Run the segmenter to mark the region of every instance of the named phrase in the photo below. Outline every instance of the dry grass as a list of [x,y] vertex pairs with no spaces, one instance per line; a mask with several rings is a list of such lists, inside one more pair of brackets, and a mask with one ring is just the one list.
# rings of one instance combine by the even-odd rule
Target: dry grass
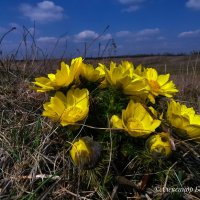
[[[0,66],[0,179],[0,199],[69,199],[200,199],[200,145],[191,141],[185,141],[175,140],[177,149],[173,156],[169,160],[159,161],[155,161],[148,157],[143,150],[138,149],[137,143],[134,139],[130,139],[134,146],[132,157],[122,155],[114,145],[117,138],[115,133],[109,132],[106,140],[102,139],[105,155],[95,170],[87,171],[81,171],[73,166],[68,153],[70,147],[70,143],[77,135],[68,130],[41,117],[42,104],[49,98],[44,94],[37,93],[30,89],[30,83],[34,77],[40,76],[57,68],[59,61],[49,60],[44,61],[24,62],[2,62],[3,66]],[[148,57],[146,58],[125,59],[132,61],[137,64],[141,63],[147,66],[157,67],[158,71],[162,72],[171,73],[172,78],[180,89],[180,93],[177,99],[195,107],[197,112],[200,112],[200,88],[199,81],[200,71],[199,62],[197,57],[171,57]],[[185,188],[187,187],[193,188],[198,187],[199,191],[175,193],[163,192],[157,188]],[[82,134],[90,130],[86,128],[82,128]],[[97,63],[97,60],[88,60],[88,62]],[[124,149],[129,151],[129,146]],[[106,59],[102,62],[108,62]]]

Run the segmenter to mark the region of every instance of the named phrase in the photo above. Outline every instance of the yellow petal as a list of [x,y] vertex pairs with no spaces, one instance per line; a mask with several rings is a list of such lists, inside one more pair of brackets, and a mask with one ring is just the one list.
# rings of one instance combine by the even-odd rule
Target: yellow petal
[[170,75],[170,74],[165,74],[167,75],[159,75],[157,79],[157,81],[161,87],[162,86],[164,85],[168,82]]
[[155,104],[155,98],[153,94],[149,93],[148,96],[149,99],[151,103]]
[[158,75],[157,71],[153,68],[147,68],[146,74],[146,78],[149,80],[157,81]]
[[51,104],[48,106],[58,114],[56,115],[62,116],[63,112],[64,114],[65,107],[64,102],[56,95],[61,92],[57,92],[54,98],[53,96],[51,99]]
[[55,74],[51,74],[53,73],[49,74],[48,75],[48,79],[49,77],[50,81],[53,81],[51,82],[55,81]]
[[111,121],[111,126],[114,128],[118,128],[122,129],[123,127],[122,121],[121,118],[120,119],[117,115],[113,115],[111,118],[110,123]]

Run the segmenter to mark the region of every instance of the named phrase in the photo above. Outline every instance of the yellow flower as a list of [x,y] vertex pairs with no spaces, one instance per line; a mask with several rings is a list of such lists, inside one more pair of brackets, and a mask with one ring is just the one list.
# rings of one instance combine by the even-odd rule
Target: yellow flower
[[121,87],[122,83],[124,78],[129,78],[131,74],[131,66],[120,67],[119,65],[117,68],[117,64],[113,62],[111,62],[110,65],[110,69],[109,69],[105,66],[104,65],[105,72],[105,76],[107,83],[113,86],[120,87]]
[[127,132],[132,136],[134,137],[147,136],[151,133],[155,131],[156,128],[160,125],[161,121],[156,119],[153,119],[152,117],[143,106],[143,105],[139,103],[134,103],[131,99],[126,109],[124,110],[122,110],[122,118],[118,117],[117,115],[113,115],[111,118],[111,123],[112,127],[116,128],[120,128],[125,130]]
[[152,103],[155,103],[155,96],[162,95],[162,96],[171,97],[174,93],[178,92],[178,91],[175,86],[175,84],[171,81],[169,81],[170,74],[162,75],[158,75],[157,71],[155,69],[151,68],[146,68],[144,71],[144,76],[148,82],[148,83],[150,87],[150,92],[148,96],[148,97]]
[[[122,89],[123,93],[127,95],[135,95],[147,93],[149,89],[149,87],[146,82],[144,78],[134,72],[134,67],[132,63],[127,61],[123,61],[122,63],[117,66],[117,64],[113,62],[110,63],[110,67],[109,69],[105,66],[104,65],[105,71],[105,78],[106,82],[112,86]],[[137,70],[140,68],[136,69]]]
[[37,87],[33,87],[39,92],[44,92],[52,90],[56,90],[62,87],[66,87],[70,85],[74,80],[74,79],[78,79],[80,72],[81,65],[83,60],[80,56],[79,58],[72,59],[71,64],[71,66],[70,66],[63,62],[61,62],[61,69],[56,71],[56,73],[54,74],[48,74],[48,78],[44,77],[41,77],[35,78],[35,82],[33,82]]
[[134,73],[140,76],[143,76],[143,70],[144,68],[141,64],[139,65],[135,68]]
[[50,118],[55,121],[59,121],[62,126],[67,126],[65,125],[73,124],[79,121],[83,120],[87,117],[89,109],[89,93],[87,89],[80,89],[76,88],[78,89],[72,89],[68,91],[66,95],[65,95],[61,92],[60,91],[56,92],[55,96],[51,98],[50,102],[48,102],[43,105],[44,109],[42,115]]
[[166,157],[170,155],[172,151],[170,140],[170,136],[169,133],[163,132],[158,134],[157,134],[150,137],[147,141],[147,146],[149,151],[155,158]]
[[70,70],[72,74],[72,75],[76,81],[79,81],[79,76],[81,72],[82,67],[86,64],[83,63],[83,58],[81,57],[77,57],[79,58],[72,59],[71,63]]
[[[35,78],[35,82],[32,82],[36,85],[40,87],[31,87],[36,90],[38,91],[36,92],[44,92],[48,91],[53,90],[55,89],[53,85],[52,86],[52,82],[50,78],[42,77],[37,77],[39,78]],[[49,77],[52,77],[52,73],[51,75],[49,74],[48,74]]]
[[137,76],[135,76],[135,77],[131,79],[133,80],[128,79],[124,79],[122,86],[123,93],[127,95],[133,96],[144,97],[142,96],[146,97],[148,95],[149,91],[149,87],[146,82],[144,78]]
[[74,164],[79,167],[85,169],[89,169],[93,168],[96,164],[100,157],[101,151],[101,147],[98,143],[94,141],[90,138],[86,136],[87,137],[83,137],[73,143],[70,151],[70,155],[72,159]]
[[81,72],[81,76],[87,80],[93,82],[95,82],[102,79],[105,75],[105,73],[104,69],[101,65],[95,68],[92,65],[88,64],[84,64],[83,66],[82,64]]
[[188,108],[188,107],[173,100],[168,104],[167,117],[168,121],[170,122],[172,126],[178,129],[181,135],[186,136],[190,138],[195,138],[199,140],[200,140],[200,115],[197,115],[195,112],[194,108]]

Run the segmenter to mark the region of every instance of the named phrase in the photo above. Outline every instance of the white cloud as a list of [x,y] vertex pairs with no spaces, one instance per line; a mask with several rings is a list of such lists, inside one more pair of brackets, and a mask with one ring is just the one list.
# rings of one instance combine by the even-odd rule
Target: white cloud
[[121,10],[123,11],[121,12],[127,12],[131,13],[129,12],[134,12],[140,9],[142,5],[143,2],[147,0],[118,0],[118,2],[125,6],[127,6]]
[[39,37],[36,41],[40,43],[55,43],[58,39],[55,37],[50,37],[47,36],[43,37]]
[[150,37],[156,35],[160,32],[159,28],[155,28],[153,29],[145,29],[138,31],[136,35],[140,37],[147,37],[145,36]]
[[127,7],[129,8],[122,9],[122,12],[134,12],[140,9],[140,6],[136,5],[132,5],[132,6]]
[[16,27],[12,26],[13,27],[10,26],[6,27],[0,26],[0,35],[1,33],[0,37],[3,35],[1,34],[5,34],[9,33],[10,36],[10,32],[13,32],[11,33],[16,32]]
[[145,29],[138,31],[133,32],[126,30],[117,32],[116,35],[116,37],[127,38],[132,38],[136,40],[137,41],[146,40],[156,36],[158,36],[159,32],[160,34],[160,29],[158,28],[154,28],[152,29]]
[[90,30],[85,30],[79,33],[74,36],[75,42],[84,42],[89,41],[95,39],[99,37],[100,40],[107,40],[112,38],[112,35],[108,33],[104,35],[100,36],[99,34],[94,31]]
[[186,3],[186,7],[191,8],[196,10],[200,10],[200,0],[188,0]]
[[12,29],[10,28],[14,28],[17,30],[13,33],[19,34],[18,35],[22,36],[22,34],[26,34],[25,35],[27,34],[27,37],[30,33],[32,36],[36,36],[40,34],[40,31],[34,27],[30,27],[19,25],[19,24],[14,22],[10,22],[8,25],[9,28],[6,30]]
[[120,31],[116,33],[116,37],[128,37],[132,35],[132,32],[125,30],[124,31]]
[[90,39],[94,39],[98,37],[99,36],[96,32],[89,30],[85,30],[75,35],[75,39],[78,41],[82,41]]
[[9,23],[9,27],[15,27],[17,29],[22,27],[18,24],[14,22],[10,22],[12,23]]
[[55,5],[54,2],[50,1],[44,1],[37,3],[37,5],[36,6],[28,4],[21,4],[20,6],[20,10],[23,14],[24,16],[28,17],[31,21],[35,21],[44,23],[48,22],[55,21],[63,19],[64,15],[64,13],[63,15],[64,10],[61,6]]
[[55,44],[57,42],[61,42],[62,43],[69,39],[69,36],[65,36],[60,38],[51,36],[42,36],[44,37],[40,37],[36,39],[37,42],[41,44]]
[[190,31],[182,32],[177,36],[180,38],[189,38],[200,37],[200,29],[196,29],[198,30]]
[[107,40],[112,39],[112,35],[110,33],[106,33],[108,34],[103,35],[98,39],[102,40]]
[[33,35],[36,31],[34,27],[29,27],[31,28],[28,28],[29,33]]

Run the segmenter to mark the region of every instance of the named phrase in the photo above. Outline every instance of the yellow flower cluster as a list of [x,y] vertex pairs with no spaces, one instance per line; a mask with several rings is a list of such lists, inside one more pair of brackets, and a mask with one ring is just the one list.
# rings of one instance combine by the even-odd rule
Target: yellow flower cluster
[[35,78],[34,84],[36,85],[35,89],[39,92],[44,92],[52,90],[57,90],[61,88],[70,86],[70,84],[76,83],[80,83],[80,77],[92,82],[102,81],[101,85],[105,87],[109,86],[113,86],[118,88],[122,90],[124,94],[132,96],[137,95],[147,98],[148,97],[151,102],[155,104],[155,97],[159,95],[168,97],[172,97],[178,91],[175,86],[173,82],[169,80],[170,74],[163,75],[159,75],[155,69],[151,68],[143,68],[139,66],[135,68],[131,62],[125,61],[121,62],[118,66],[117,63],[111,62],[109,68],[103,64],[99,63],[99,64],[96,68],[89,64],[85,64],[80,56],[79,58],[72,59],[70,66],[62,62],[61,65],[61,69],[54,74],[48,74],[48,78],[46,77],[41,77]]
[[175,93],[179,92],[178,91],[175,86],[175,84],[171,81],[169,81],[170,76],[169,74],[163,75],[158,75],[157,71],[155,69],[151,68],[144,68],[140,65],[135,68],[134,68],[133,64],[127,61],[125,61],[123,62],[117,66],[117,64],[113,62],[111,62],[109,70],[105,65],[100,64],[102,65],[100,66],[104,66],[105,72],[105,85],[111,85],[116,87],[120,89],[122,89],[123,93],[127,95],[133,96],[135,95],[147,98],[148,97],[151,102],[155,104],[155,97],[159,95],[168,97],[172,97]]
[[83,59],[81,57],[73,59],[72,59],[70,67],[67,63],[62,62],[61,65],[61,69],[59,70],[54,74],[48,74],[48,78],[46,77],[41,77],[35,78],[34,84],[36,85],[35,89],[39,92],[44,92],[52,90],[58,90],[58,89],[67,87],[74,83],[78,83],[79,81],[80,76],[81,76],[89,81],[94,82],[99,80],[104,77],[105,73],[103,68],[99,65],[96,69],[91,65],[83,63]]
[[[114,96],[107,103],[110,105],[104,105],[107,109],[106,116],[110,117],[111,128],[124,132],[133,137],[147,138],[148,149],[150,153],[156,157],[168,157],[172,151],[171,142],[172,138],[170,134],[163,131],[161,125],[163,116],[167,118],[168,122],[174,127],[184,131],[189,138],[200,138],[200,115],[195,114],[194,108],[189,108],[176,102],[172,99],[168,105],[166,116],[156,110],[159,97],[163,97],[172,98],[178,91],[174,83],[170,78],[170,74],[161,75],[153,68],[145,68],[140,65],[136,67],[130,62],[124,61],[119,64],[111,62],[109,67],[101,63],[96,67],[90,64],[85,64],[82,57],[72,59],[70,66],[62,61],[61,65],[61,69],[57,70],[55,74],[51,73],[44,77],[35,78],[34,85],[34,89],[40,92],[55,91],[55,95],[50,98],[49,102],[44,103],[42,116],[48,117],[54,121],[59,123],[63,126],[73,125],[86,119],[90,111],[89,104],[93,97],[89,97],[95,86],[95,91],[104,91],[107,96],[107,92],[112,91],[120,91],[118,99],[128,99],[121,109],[111,113],[110,108],[118,104]],[[75,141],[72,145],[70,152],[71,157],[75,165],[85,169],[92,168],[96,164],[101,152],[99,144],[88,137],[82,137]],[[98,96],[98,92],[94,94]],[[101,112],[101,108],[97,111]]]
[[[44,110],[42,115],[50,118],[54,121],[60,122],[62,126],[70,125],[83,120],[87,117],[89,110],[89,91],[86,89],[73,88],[80,84],[80,79],[81,77],[91,82],[95,82],[100,81],[104,78],[105,74],[104,70],[101,65],[95,68],[91,65],[84,63],[82,58],[81,57],[72,59],[70,66],[62,61],[61,64],[61,69],[57,70],[55,74],[52,73],[48,74],[48,77],[41,77],[35,78],[35,81],[33,82],[35,85],[34,89],[38,92],[45,92],[53,90],[57,91],[54,97],[51,97],[50,101],[43,104]],[[68,89],[66,94],[58,90],[63,88]]]

